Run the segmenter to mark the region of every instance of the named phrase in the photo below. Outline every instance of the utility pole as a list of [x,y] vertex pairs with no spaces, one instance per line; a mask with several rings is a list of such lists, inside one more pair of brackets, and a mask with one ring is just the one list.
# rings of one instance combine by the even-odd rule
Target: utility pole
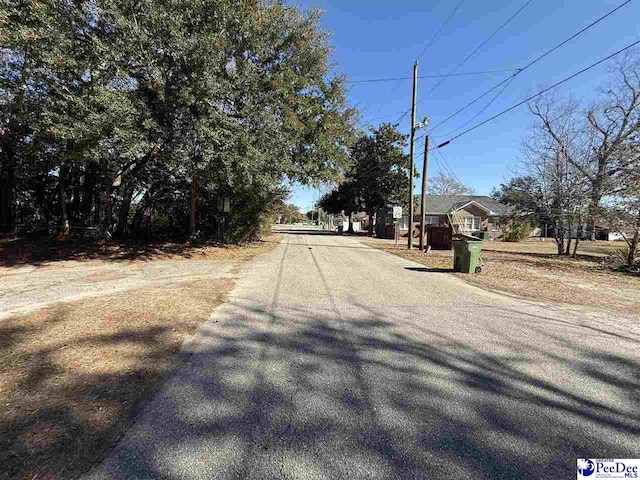
[[425,138],[424,158],[422,175],[421,206],[420,236],[419,245],[419,249],[422,251],[425,247],[424,237],[425,235],[425,221],[426,199],[427,174],[428,168],[428,154],[430,142],[428,134]]
[[413,243],[412,233],[413,227],[414,205],[413,195],[414,169],[414,143],[416,120],[416,107],[417,83],[418,61],[416,60],[413,69],[413,85],[410,134],[410,159],[409,182],[409,201],[408,244],[408,249],[411,250]]

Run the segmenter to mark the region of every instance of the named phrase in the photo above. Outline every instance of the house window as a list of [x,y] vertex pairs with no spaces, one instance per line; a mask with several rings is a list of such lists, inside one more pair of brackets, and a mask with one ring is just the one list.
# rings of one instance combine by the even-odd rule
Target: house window
[[399,229],[403,229],[408,230],[408,216],[404,216],[399,219]]
[[482,217],[476,216],[472,216],[474,217],[469,216],[464,218],[464,230],[467,231],[476,231],[480,230],[481,218]]
[[426,216],[425,219],[425,224],[430,225],[439,225],[440,221],[439,220],[439,216]]

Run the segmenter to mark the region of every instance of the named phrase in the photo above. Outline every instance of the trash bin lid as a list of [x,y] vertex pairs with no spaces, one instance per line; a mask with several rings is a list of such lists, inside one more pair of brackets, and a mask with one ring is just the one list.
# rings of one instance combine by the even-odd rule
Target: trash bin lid
[[455,234],[453,237],[453,241],[459,241],[476,242],[480,242],[484,241],[481,238],[475,237],[471,235],[465,234]]

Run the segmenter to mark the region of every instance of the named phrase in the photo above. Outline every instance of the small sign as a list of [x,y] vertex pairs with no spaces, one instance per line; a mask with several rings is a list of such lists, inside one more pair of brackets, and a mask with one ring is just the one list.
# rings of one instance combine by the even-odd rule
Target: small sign
[[402,218],[402,207],[396,206],[397,207],[393,207],[393,217],[394,219],[398,219]]
[[229,213],[230,211],[230,197],[218,197],[218,209],[225,213]]

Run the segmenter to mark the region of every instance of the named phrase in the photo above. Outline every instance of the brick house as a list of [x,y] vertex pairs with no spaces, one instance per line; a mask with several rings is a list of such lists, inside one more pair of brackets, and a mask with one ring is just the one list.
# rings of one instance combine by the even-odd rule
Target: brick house
[[[449,214],[455,213],[455,217],[460,219],[460,230],[476,236],[482,236],[486,239],[493,240],[502,235],[501,225],[502,221],[510,212],[510,207],[500,203],[488,196],[448,195],[428,195],[426,198],[425,225],[449,226]],[[394,230],[391,205],[387,210],[377,215],[376,231],[379,238],[394,238]],[[420,221],[420,200],[418,196],[414,204],[415,209],[413,223],[414,236],[418,236]],[[405,237],[408,233],[409,227],[408,214],[399,220],[400,235]]]

